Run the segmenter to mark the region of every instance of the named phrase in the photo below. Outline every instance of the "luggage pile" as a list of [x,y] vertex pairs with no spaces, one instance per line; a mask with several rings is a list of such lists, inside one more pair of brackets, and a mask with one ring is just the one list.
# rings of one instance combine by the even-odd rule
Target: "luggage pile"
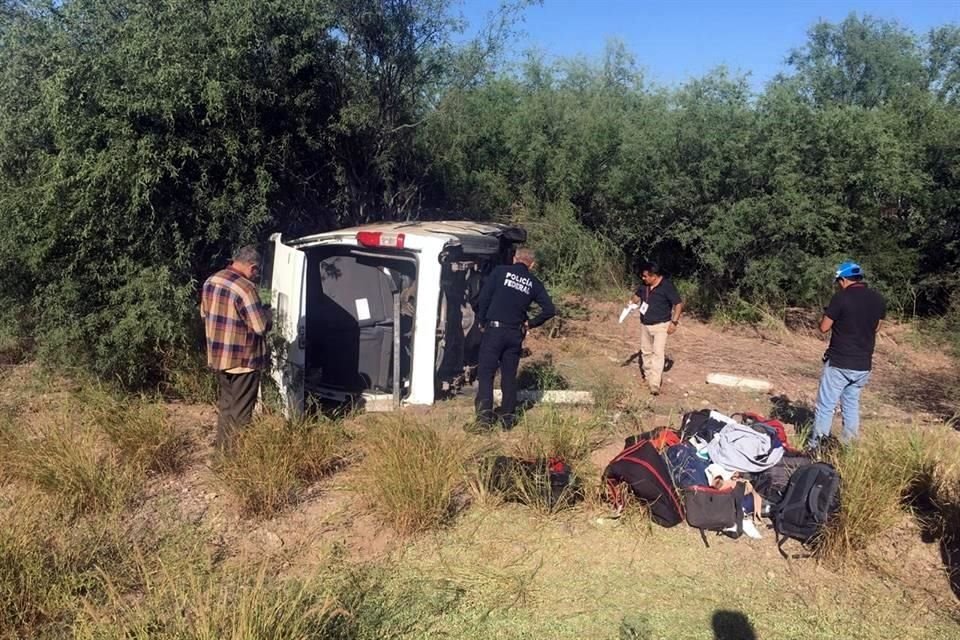
[[684,521],[698,529],[705,544],[709,546],[706,535],[708,531],[734,538],[745,534],[753,538],[762,538],[759,528],[771,522],[780,553],[787,557],[782,545],[791,538],[809,547],[821,536],[827,524],[839,511],[840,476],[831,464],[816,461],[790,445],[784,425],[778,421],[748,412],[727,416],[714,410],[703,410],[685,414],[677,431],[664,427],[626,439],[625,447],[607,466],[603,475],[606,498],[618,511],[622,510],[626,490],[648,508],[653,521],[665,527],[673,527]]

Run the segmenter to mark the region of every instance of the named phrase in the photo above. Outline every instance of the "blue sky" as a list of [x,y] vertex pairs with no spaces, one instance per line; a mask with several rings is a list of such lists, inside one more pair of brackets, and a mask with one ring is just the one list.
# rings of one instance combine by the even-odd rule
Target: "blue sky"
[[[946,23],[960,23],[960,1],[900,0],[777,1],[741,0],[734,1],[680,0],[673,2],[642,0],[544,0],[543,5],[526,8],[520,34],[510,50],[515,55],[534,48],[549,56],[584,55],[595,58],[601,54],[608,39],[617,38],[623,41],[634,55],[648,80],[658,84],[674,85],[698,76],[719,65],[725,65],[733,71],[750,72],[750,84],[758,91],[777,73],[785,69],[783,61],[788,52],[805,43],[807,29],[819,20],[839,22],[852,12],[893,20],[919,34]],[[499,0],[462,0],[459,10],[472,26],[480,25],[499,4]]]

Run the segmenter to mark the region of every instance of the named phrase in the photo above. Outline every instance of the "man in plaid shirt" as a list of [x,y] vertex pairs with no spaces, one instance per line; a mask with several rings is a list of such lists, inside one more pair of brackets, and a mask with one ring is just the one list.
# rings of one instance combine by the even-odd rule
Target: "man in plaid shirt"
[[219,416],[217,428],[216,446],[221,449],[229,445],[237,428],[248,425],[257,399],[261,373],[268,363],[264,337],[271,328],[272,316],[270,309],[262,304],[253,280],[260,274],[261,257],[254,246],[244,246],[235,253],[229,266],[208,277],[203,286],[200,312],[205,324],[208,367],[217,372],[220,393],[218,402]]

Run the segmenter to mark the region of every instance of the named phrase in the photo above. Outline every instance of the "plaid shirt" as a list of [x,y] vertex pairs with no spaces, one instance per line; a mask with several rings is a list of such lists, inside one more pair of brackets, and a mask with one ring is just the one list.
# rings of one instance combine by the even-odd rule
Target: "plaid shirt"
[[254,369],[264,369],[267,362],[264,337],[271,328],[273,314],[261,303],[255,284],[234,270],[228,268],[217,272],[207,279],[203,285],[200,311],[205,323],[208,366],[212,369],[222,371],[240,367]]

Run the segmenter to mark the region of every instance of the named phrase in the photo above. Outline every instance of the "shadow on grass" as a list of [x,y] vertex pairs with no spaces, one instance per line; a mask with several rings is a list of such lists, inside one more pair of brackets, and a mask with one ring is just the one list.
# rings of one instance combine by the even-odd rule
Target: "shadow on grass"
[[715,640],[756,640],[757,636],[753,627],[746,615],[740,612],[725,610],[718,610],[714,612],[711,621]]
[[[754,627],[745,614],[736,611],[718,610],[713,613],[711,620],[714,640],[756,640],[757,636]],[[655,636],[647,615],[639,614],[625,616],[622,620],[618,630],[619,640],[649,640]]]
[[941,482],[937,482],[933,469],[924,469],[914,479],[906,491],[903,498],[904,503],[911,508],[920,527],[921,541],[927,544],[938,544],[942,563],[946,572],[951,590],[955,597],[960,601],[960,487],[958,482],[954,480],[954,486],[948,486]]
[[810,406],[804,403],[793,401],[785,395],[771,397],[770,401],[772,408],[770,417],[794,425],[798,432],[804,427],[812,425],[815,415],[814,409]]

